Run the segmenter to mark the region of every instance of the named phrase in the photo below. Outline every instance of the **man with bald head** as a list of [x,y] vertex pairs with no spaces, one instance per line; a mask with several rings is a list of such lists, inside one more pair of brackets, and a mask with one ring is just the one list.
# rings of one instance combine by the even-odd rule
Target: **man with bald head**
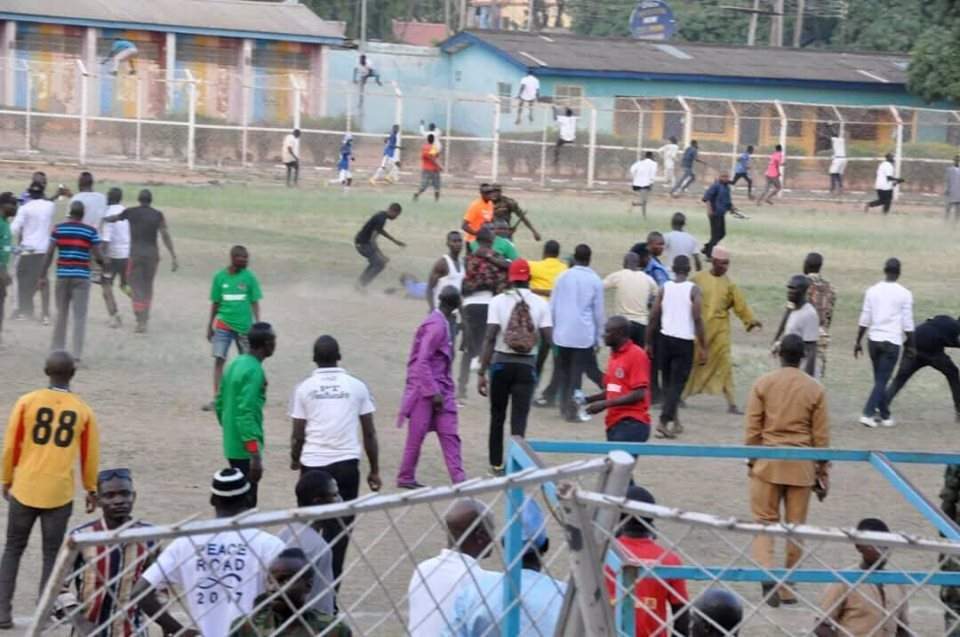
[[715,588],[711,588],[703,592],[694,602],[689,637],[723,637],[740,635],[738,627],[742,619],[743,612],[741,603],[735,594],[727,590]]
[[[495,574],[480,567],[479,561],[489,554],[496,534],[492,514],[484,503],[476,499],[463,498],[453,502],[444,517],[444,527],[447,537],[447,548],[443,549],[438,556],[422,561],[416,566],[408,587],[409,615],[407,629],[411,635],[440,635],[455,628],[448,623],[455,616],[454,607],[458,595],[463,593],[465,587],[476,586],[479,581],[496,581]],[[482,597],[486,596],[487,591],[475,591]]]
[[70,382],[76,370],[74,359],[67,351],[58,350],[51,353],[46,360],[45,373],[49,379],[48,387],[21,396],[12,409],[5,433],[0,478],[4,498],[8,501],[8,519],[6,537],[0,571],[0,629],[12,629],[12,602],[19,565],[35,522],[39,519],[42,527],[42,571],[40,581],[41,592],[50,575],[72,511],[75,486],[73,465],[79,460],[88,514],[95,508],[99,454],[99,434],[94,412],[85,402],[70,391]]

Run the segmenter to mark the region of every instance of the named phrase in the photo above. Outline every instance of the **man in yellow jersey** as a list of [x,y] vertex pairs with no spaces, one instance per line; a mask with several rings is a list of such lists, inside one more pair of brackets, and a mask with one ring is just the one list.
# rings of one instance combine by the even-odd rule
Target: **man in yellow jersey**
[[93,411],[86,403],[70,391],[69,384],[76,370],[73,357],[67,352],[57,350],[48,355],[44,371],[50,380],[48,388],[27,393],[15,403],[6,428],[2,456],[2,491],[9,504],[6,540],[0,568],[0,629],[12,629],[12,602],[20,560],[35,522],[41,520],[43,565],[40,583],[41,590],[49,577],[72,511],[75,487],[73,465],[79,457],[88,514],[95,509],[99,450],[98,429]]

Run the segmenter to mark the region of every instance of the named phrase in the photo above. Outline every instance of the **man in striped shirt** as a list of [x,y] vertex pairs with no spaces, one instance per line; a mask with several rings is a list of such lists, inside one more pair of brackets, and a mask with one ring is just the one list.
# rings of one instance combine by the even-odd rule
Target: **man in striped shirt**
[[83,223],[84,207],[83,202],[75,201],[71,203],[68,220],[54,227],[43,270],[45,278],[57,252],[55,298],[57,314],[51,350],[65,349],[67,323],[72,306],[74,314],[73,327],[73,355],[78,364],[82,357],[90,287],[90,263],[92,259],[102,266],[103,260],[98,247],[100,238],[95,228]]

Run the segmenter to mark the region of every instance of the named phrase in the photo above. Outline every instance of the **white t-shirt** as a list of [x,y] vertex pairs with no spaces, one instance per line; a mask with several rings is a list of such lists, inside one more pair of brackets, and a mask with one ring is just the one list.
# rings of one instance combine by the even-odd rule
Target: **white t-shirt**
[[700,251],[700,244],[693,236],[685,231],[669,231],[664,236],[665,246],[661,261],[666,268],[671,272],[674,260],[677,256],[683,255],[688,257],[691,261],[691,268],[693,265],[693,256]]
[[[415,637],[432,637],[447,634],[454,634],[452,623],[455,614],[454,609],[457,598],[466,588],[475,588],[478,583],[487,582],[492,592],[498,580],[495,573],[483,569],[473,557],[450,549],[443,549],[439,556],[425,560],[416,566],[408,586],[408,599],[409,609],[408,632]],[[488,591],[480,591],[480,597],[485,598]]]
[[875,189],[880,190],[892,190],[894,187],[894,183],[887,178],[895,176],[895,168],[893,163],[888,161],[882,161],[877,168],[876,176]]
[[540,88],[540,82],[535,76],[528,74],[521,79],[520,84],[520,99],[526,101],[532,101],[536,100],[538,92]]
[[845,138],[841,137],[831,137],[832,154],[833,158],[845,158],[846,154],[845,147]]
[[21,238],[19,244],[21,249],[33,252],[47,252],[49,245],[55,207],[54,202],[44,199],[33,199],[20,206],[10,226],[11,233],[15,240],[20,234]]
[[575,141],[577,122],[577,117],[575,116],[558,115],[556,118],[559,130],[559,135],[560,139],[569,142]]
[[664,161],[665,165],[674,163],[679,152],[679,146],[676,144],[670,143],[661,147],[659,151]]
[[889,342],[896,345],[902,345],[904,332],[914,332],[914,323],[912,311],[913,300],[912,293],[897,282],[881,281],[869,288],[865,295],[859,322],[859,326],[868,328],[867,336],[870,341],[879,342]]
[[[286,136],[283,141],[282,158],[283,163],[288,163],[299,160],[300,154],[300,139],[291,133]],[[293,154],[291,154],[290,149],[292,149]]]
[[159,555],[157,559],[143,574],[143,578],[156,588],[175,584],[182,593],[182,600],[197,628],[204,637],[222,637],[228,633],[231,623],[237,618],[249,614],[253,607],[255,598],[266,590],[266,579],[270,562],[285,548],[284,542],[269,533],[257,530],[243,530],[177,538]]
[[640,187],[651,187],[656,179],[657,169],[657,165],[655,161],[651,159],[645,158],[636,162],[631,166],[630,171],[633,186]]
[[[129,223],[126,219],[110,223],[104,223],[101,235],[101,240],[109,244],[107,256],[112,259],[125,259],[129,258],[131,240],[130,235]],[[126,207],[121,204],[115,204],[108,207],[105,216],[110,216],[121,213]]]
[[84,215],[81,221],[85,224],[96,228],[99,234],[101,228],[102,220],[106,213],[107,207],[107,200],[104,194],[97,192],[78,192],[70,200],[71,205],[75,201],[80,201],[84,206]]
[[523,353],[514,351],[504,343],[504,333],[509,323],[511,315],[520,295],[528,305],[533,324],[538,330],[543,328],[552,327],[552,318],[549,305],[545,299],[533,293],[528,289],[517,288],[509,290],[497,295],[491,300],[488,308],[487,325],[498,325],[500,329],[497,335],[495,351],[508,354],[522,355],[533,354],[534,352]]
[[291,418],[306,420],[305,441],[300,460],[305,467],[320,467],[346,460],[360,459],[362,451],[360,435],[360,416],[375,413],[375,407],[367,386],[341,368],[319,368],[296,388],[292,397],[290,413]]
[[789,315],[784,330],[784,335],[791,334],[795,334],[801,337],[804,342],[815,342],[819,340],[819,331],[820,325],[819,316],[814,306],[810,303],[805,303],[800,309],[792,311]]

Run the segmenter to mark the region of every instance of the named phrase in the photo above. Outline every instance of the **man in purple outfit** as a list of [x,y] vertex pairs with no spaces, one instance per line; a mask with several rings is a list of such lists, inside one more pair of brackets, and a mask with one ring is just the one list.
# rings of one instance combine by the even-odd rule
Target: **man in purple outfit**
[[454,382],[452,376],[453,348],[450,323],[461,302],[460,292],[454,286],[446,286],[440,291],[438,308],[432,311],[417,330],[408,361],[406,385],[397,422],[398,428],[409,419],[407,435],[402,461],[398,471],[397,484],[398,488],[413,489],[423,487],[414,477],[423,441],[429,431],[436,432],[452,483],[462,482],[466,479],[461,458],[461,441],[457,431],[458,421]]

